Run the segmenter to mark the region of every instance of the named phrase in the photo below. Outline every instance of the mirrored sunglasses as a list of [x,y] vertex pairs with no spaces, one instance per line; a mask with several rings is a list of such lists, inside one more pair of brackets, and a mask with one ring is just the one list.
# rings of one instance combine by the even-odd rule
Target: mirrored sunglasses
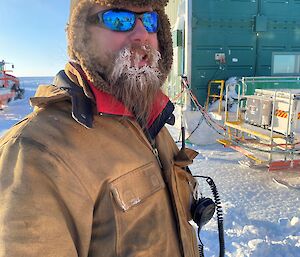
[[110,10],[105,10],[88,17],[88,21],[93,24],[97,24],[102,26],[113,31],[124,32],[128,31],[133,30],[136,23],[137,19],[141,20],[147,32],[152,33],[156,33],[158,29],[158,15],[156,11],[138,13],[124,9],[108,9]]

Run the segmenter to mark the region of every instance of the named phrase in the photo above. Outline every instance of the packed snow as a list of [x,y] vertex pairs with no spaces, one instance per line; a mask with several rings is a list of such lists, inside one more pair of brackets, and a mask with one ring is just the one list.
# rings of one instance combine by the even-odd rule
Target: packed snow
[[52,77],[39,77],[41,78],[33,77],[20,78],[20,87],[25,89],[24,98],[16,101],[12,101],[2,110],[0,110],[0,136],[9,128],[14,124],[21,120],[25,116],[33,110],[29,103],[29,98],[34,96],[36,90],[39,84],[47,84],[52,83],[53,79]]
[[[239,161],[245,160],[241,154],[217,144],[202,146],[187,144],[187,147],[197,150],[199,154],[190,168],[194,174],[209,176],[214,180],[217,186],[222,203],[224,215],[224,228],[226,252],[226,256],[235,257],[261,256],[266,257],[295,257],[300,256],[300,190],[292,189],[274,182],[272,178],[276,175],[285,176],[284,171],[275,174],[263,169],[255,169],[239,165]],[[37,85],[50,83],[53,78],[21,78],[21,86],[26,90],[24,99],[10,102],[6,108],[0,112],[0,136],[10,127],[21,119],[32,110],[28,102],[30,97],[34,95]],[[219,256],[218,236],[216,216],[201,230],[201,239],[204,244],[204,250],[205,256]],[[212,197],[209,187],[204,180],[199,180],[203,196]],[[168,127],[175,140],[179,138],[178,131],[175,127]]]

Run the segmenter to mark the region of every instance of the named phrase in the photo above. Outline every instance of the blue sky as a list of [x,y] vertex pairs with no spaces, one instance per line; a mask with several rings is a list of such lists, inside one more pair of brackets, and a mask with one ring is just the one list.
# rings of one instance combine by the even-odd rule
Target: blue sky
[[6,61],[14,63],[15,69],[13,74],[17,76],[54,76],[59,70],[63,68],[68,59],[66,51],[66,43],[65,26],[67,22],[69,13],[69,0],[0,0],[0,11],[1,15],[0,22],[0,60],[4,59]]

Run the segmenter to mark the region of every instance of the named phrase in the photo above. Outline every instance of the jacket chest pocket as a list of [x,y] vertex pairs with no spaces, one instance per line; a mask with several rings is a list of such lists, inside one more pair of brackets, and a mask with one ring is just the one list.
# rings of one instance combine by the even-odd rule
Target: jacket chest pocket
[[153,163],[149,163],[118,178],[110,183],[111,194],[111,198],[113,202],[114,210],[114,216],[116,227],[116,242],[117,256],[160,256],[161,247],[162,243],[166,242],[165,231],[166,227],[172,230],[171,220],[172,210],[166,187],[159,168]]
[[156,192],[164,188],[165,184],[159,170],[156,167],[153,163],[149,163],[118,178],[111,183],[111,191],[114,199],[119,208],[126,212],[131,208],[145,201],[145,200]]

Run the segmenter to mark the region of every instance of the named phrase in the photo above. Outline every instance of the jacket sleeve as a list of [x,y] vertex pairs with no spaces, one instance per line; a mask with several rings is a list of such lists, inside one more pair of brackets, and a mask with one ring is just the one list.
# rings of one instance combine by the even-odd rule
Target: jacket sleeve
[[67,162],[54,153],[48,150],[46,146],[29,138],[19,138],[10,141],[0,147],[0,257],[80,257],[87,256],[92,224],[93,204],[87,192],[76,176],[73,169],[68,166]]

